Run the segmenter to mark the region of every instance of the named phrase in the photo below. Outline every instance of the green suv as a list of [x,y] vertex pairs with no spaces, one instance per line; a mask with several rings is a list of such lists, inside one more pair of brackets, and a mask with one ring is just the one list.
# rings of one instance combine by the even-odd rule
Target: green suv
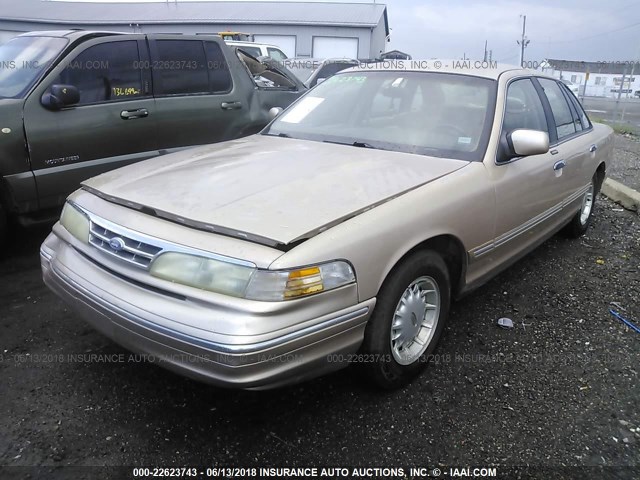
[[0,46],[0,241],[7,232],[7,219],[13,217],[24,225],[47,221],[57,215],[67,196],[85,179],[115,168],[191,146],[218,142],[256,133],[268,123],[276,108],[285,108],[304,91],[305,87],[287,70],[272,63],[266,64],[237,49],[227,46],[219,36],[155,35],[81,31],[55,31],[25,33]]

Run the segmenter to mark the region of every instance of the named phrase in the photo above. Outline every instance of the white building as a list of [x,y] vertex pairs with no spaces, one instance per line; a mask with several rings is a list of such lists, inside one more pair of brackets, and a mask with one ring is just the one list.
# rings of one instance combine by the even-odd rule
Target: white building
[[619,92],[624,97],[632,97],[635,91],[640,89],[640,63],[632,61],[587,62],[579,61],[547,59],[541,66],[544,73],[552,76],[570,81],[580,87],[580,95],[603,97],[617,97]]
[[290,57],[298,56],[319,58],[340,57],[365,59],[376,58],[385,51],[389,30],[386,5],[378,3],[258,2],[213,1],[209,2],[98,3],[63,1],[31,0],[0,0],[0,44],[25,31],[77,29],[154,33],[208,34],[224,31],[237,31],[255,34],[255,41],[278,45]]

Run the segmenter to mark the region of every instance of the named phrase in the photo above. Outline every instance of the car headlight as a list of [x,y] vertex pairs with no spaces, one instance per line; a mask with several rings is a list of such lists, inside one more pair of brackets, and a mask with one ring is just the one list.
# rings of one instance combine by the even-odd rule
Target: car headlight
[[355,282],[355,276],[353,270],[349,264],[343,261],[335,261],[330,263],[296,269],[281,271],[257,270],[252,277],[245,293],[245,298],[254,300],[273,301],[279,301],[307,296],[334,289]]
[[153,261],[150,270],[151,275],[170,281],[197,288],[241,298],[262,301],[280,301],[307,296],[334,289],[355,282],[355,276],[352,268],[347,262],[337,261],[314,266],[288,270],[276,271],[264,270],[199,256],[174,252],[166,252]]
[[60,219],[61,225],[73,236],[84,243],[88,243],[89,239],[90,226],[90,222],[88,217],[71,203],[66,202],[63,208]]
[[169,252],[161,255],[153,261],[150,270],[151,275],[188,286],[239,297],[242,296],[255,268],[237,265],[213,259],[188,254]]

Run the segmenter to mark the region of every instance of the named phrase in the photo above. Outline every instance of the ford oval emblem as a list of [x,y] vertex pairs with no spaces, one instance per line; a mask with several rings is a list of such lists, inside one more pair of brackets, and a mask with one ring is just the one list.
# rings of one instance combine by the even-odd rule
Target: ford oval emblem
[[114,237],[109,240],[109,245],[111,249],[117,252],[123,250],[125,246],[125,242],[122,238],[118,237]]

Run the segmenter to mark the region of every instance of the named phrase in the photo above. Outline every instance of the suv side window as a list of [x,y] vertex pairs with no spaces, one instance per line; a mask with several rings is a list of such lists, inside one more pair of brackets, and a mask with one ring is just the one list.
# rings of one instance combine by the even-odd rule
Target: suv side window
[[54,81],[53,84],[68,84],[77,87],[80,93],[80,100],[78,105],[83,105],[126,100],[145,96],[143,88],[142,71],[139,67],[140,62],[138,44],[135,40],[102,43],[88,48],[75,57]]
[[205,42],[205,48],[207,59],[207,64],[211,88],[210,89],[211,93],[227,92],[231,90],[232,86],[232,81],[229,66],[220,47],[217,43],[209,41],[210,42]]
[[280,49],[269,47],[267,47],[268,56],[277,61],[282,61],[287,59],[288,58]]
[[541,100],[531,80],[529,78],[514,81],[508,85],[503,124],[503,131],[507,132],[519,129],[529,129],[548,132],[548,127]]
[[251,46],[240,46],[236,48],[239,48],[243,50],[256,58],[262,56],[262,52],[261,52],[260,48]]
[[208,66],[202,41],[194,40],[156,40],[158,59],[153,63],[154,71],[154,80],[158,79],[156,93],[160,95],[176,95],[209,93],[209,79],[207,70]]
[[555,81],[543,78],[537,78],[549,102],[556,125],[558,141],[575,133],[576,133],[576,127],[570,107],[557,82]]

